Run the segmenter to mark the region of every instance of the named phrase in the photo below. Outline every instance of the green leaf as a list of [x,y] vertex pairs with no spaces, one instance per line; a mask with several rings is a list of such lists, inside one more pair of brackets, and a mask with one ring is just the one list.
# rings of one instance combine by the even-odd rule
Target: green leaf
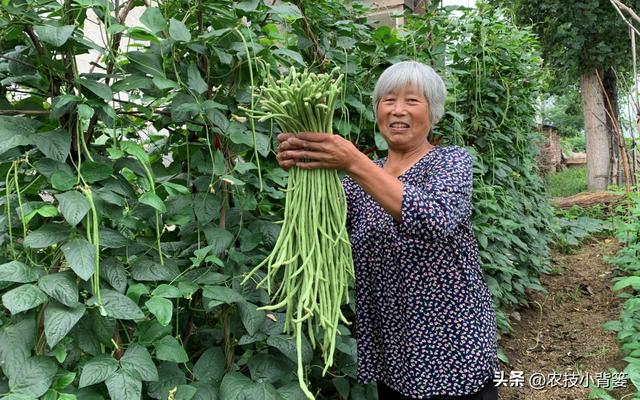
[[303,58],[301,54],[295,51],[289,49],[283,48],[279,48],[272,51],[272,54],[276,56],[280,56],[280,58],[284,58],[286,60],[291,60],[297,63],[301,66],[306,66]]
[[244,394],[245,398],[253,399],[276,400],[282,400],[282,398],[277,391],[273,385],[267,382],[257,382],[250,385]]
[[220,398],[226,400],[241,400],[246,398],[242,393],[249,388],[253,383],[249,378],[242,374],[238,372],[231,372],[226,374],[222,380],[220,387]]
[[75,380],[76,374],[75,372],[64,372],[57,374],[52,385],[52,388],[58,391],[62,390],[69,386]]
[[178,20],[171,18],[169,22],[169,34],[174,40],[179,41],[187,42],[191,40],[191,35],[184,23]]
[[40,25],[38,26],[34,26],[34,30],[40,39],[44,42],[50,44],[55,47],[59,47],[65,44],[70,37],[73,33],[74,29],[74,25],[57,26],[45,25]]
[[112,167],[107,164],[89,161],[82,162],[81,172],[85,181],[89,183],[93,183],[101,181],[110,178],[113,171]]
[[112,85],[112,91],[116,92],[125,91],[129,91],[135,89],[152,89],[152,79],[148,77],[144,76],[134,75],[130,75],[123,79],[116,82]]
[[70,190],[76,183],[76,177],[68,172],[63,170],[59,170],[52,173],[50,180],[52,185],[54,189],[62,191]]
[[105,381],[108,378],[115,372],[118,366],[118,361],[111,356],[106,354],[101,354],[96,356],[84,364],[80,377],[79,388],[88,386]]
[[127,56],[132,63],[142,72],[153,76],[154,77],[159,76],[164,78],[164,74],[162,64],[162,60],[158,54],[149,53],[145,52],[134,51],[127,53]]
[[69,224],[72,226],[76,226],[85,216],[90,209],[90,204],[84,195],[78,191],[72,190],[55,196],[59,203],[58,206],[61,213]]
[[203,94],[208,90],[208,86],[201,76],[200,72],[195,64],[190,64],[187,71],[188,75],[188,82],[189,88],[199,94]]
[[617,291],[630,286],[634,288],[635,289],[640,289],[640,276],[630,276],[622,279],[615,283],[615,284],[612,289],[613,291]]
[[183,297],[182,292],[176,287],[171,285],[165,284],[161,284],[152,291],[152,295],[167,298],[179,298]]
[[2,297],[3,304],[13,315],[36,307],[46,302],[48,298],[46,294],[41,291],[38,287],[32,284],[24,284],[5,293]]
[[283,356],[264,353],[254,354],[248,361],[248,364],[252,380],[258,382],[265,381],[270,383],[274,383],[280,380],[291,372],[289,363]]
[[23,244],[27,247],[36,248],[45,248],[64,240],[69,236],[70,231],[68,227],[60,224],[45,224],[36,230],[30,233],[25,240]]
[[121,293],[125,292],[127,285],[127,272],[123,265],[119,261],[114,258],[108,258],[101,261],[100,270],[101,278],[105,279],[115,290]]
[[174,400],[190,400],[194,397],[198,390],[198,388],[194,386],[190,385],[180,385],[175,388],[177,389],[174,398]]
[[171,327],[164,327],[159,324],[154,318],[150,320],[146,320],[138,324],[137,334],[140,343],[146,345],[150,345],[157,340],[167,335],[170,335],[172,330]]
[[212,251],[214,255],[219,256],[230,246],[234,239],[234,235],[230,232],[224,229],[214,226],[209,226],[204,229],[205,236],[207,241],[209,245],[213,246]]
[[49,347],[53,348],[59,341],[63,339],[82,317],[85,313],[85,309],[84,305],[79,305],[74,308],[70,308],[56,303],[50,303],[45,309],[45,334]]
[[180,86],[177,82],[161,77],[155,76],[152,81],[155,86],[159,89],[161,90],[177,88]]
[[218,347],[214,347],[206,350],[200,357],[193,368],[193,376],[199,381],[214,385],[221,381],[225,373],[225,357],[222,349]]
[[243,302],[238,303],[239,311],[241,320],[249,335],[253,335],[257,332],[264,321],[266,317],[266,313],[262,310],[257,310],[257,306],[251,303],[243,301]]
[[150,30],[151,32],[156,33],[160,32],[164,30],[166,26],[166,21],[164,18],[160,9],[156,7],[150,7],[146,8],[140,18],[140,22]]
[[205,286],[203,289],[203,296],[215,300],[228,304],[245,301],[241,294],[234,290],[223,286]]
[[20,321],[14,322],[12,325],[4,326],[0,333],[0,365],[5,376],[10,377],[17,375],[19,369],[31,355],[31,351],[35,344],[36,336],[37,332],[36,327],[36,320],[33,315],[31,318],[26,318]]
[[65,162],[69,154],[71,146],[71,135],[66,131],[62,129],[57,129],[49,132],[41,133],[36,135],[35,143],[38,149],[47,157],[61,162]]
[[279,17],[287,17],[293,19],[298,19],[303,18],[302,12],[300,10],[296,5],[289,3],[285,3],[281,4],[270,6],[269,14],[275,14]]
[[173,311],[173,304],[171,300],[161,297],[156,296],[152,296],[145,304],[150,312],[155,316],[160,324],[164,326],[168,326],[171,322]]
[[149,289],[142,283],[135,283],[129,287],[126,293],[127,297],[131,298],[136,304],[140,301],[139,300],[142,295],[148,295],[149,293]]
[[612,320],[614,321],[609,321],[606,323],[602,325],[603,329],[607,331],[619,331],[623,329],[622,324],[622,322],[617,320]]
[[100,246],[107,248],[113,248],[115,249],[125,247],[128,243],[128,239],[120,233],[104,226],[100,226],[99,230]]
[[163,265],[155,261],[141,258],[142,259],[137,259],[132,268],[131,274],[133,279],[137,281],[170,281],[180,274],[180,272],[176,265],[168,260]]
[[86,281],[92,276],[95,271],[96,263],[96,248],[84,238],[77,238],[69,241],[64,244],[61,249],[71,269],[82,279]]
[[146,192],[139,198],[139,202],[150,206],[162,213],[166,212],[166,207],[164,203],[161,198],[152,192]]
[[95,112],[93,108],[85,104],[78,104],[77,107],[78,116],[82,119],[85,120],[89,120],[94,116]]
[[[298,382],[292,382],[290,383],[278,388],[278,392],[284,400],[306,400],[307,398],[306,396],[299,386]],[[347,399],[347,395],[343,395],[343,398]],[[348,395],[348,387],[347,385],[347,393]]]
[[260,2],[259,0],[241,0],[243,1],[236,2],[234,6],[235,9],[241,10],[246,12],[255,11],[257,8]]
[[[268,337],[267,344],[277,349],[293,362],[297,362],[297,351],[295,339],[284,335],[273,335]],[[307,339],[303,335],[302,346],[302,355],[303,363],[306,364],[310,363],[313,356],[313,353],[310,345]]]
[[13,116],[0,116],[0,154],[4,153],[9,150],[18,147],[32,144],[32,136],[36,130],[36,124],[30,119],[25,117]]
[[156,358],[160,360],[169,361],[179,363],[185,363],[189,361],[189,357],[184,349],[177,339],[171,336],[166,336],[153,344],[156,350]]
[[11,261],[11,262],[0,265],[0,281],[20,283],[28,283],[36,281],[42,275],[43,271],[27,265],[19,261]]
[[140,399],[142,394],[142,382],[123,371],[119,370],[108,377],[105,382],[110,396],[111,400],[125,400]]
[[58,119],[64,115],[73,112],[77,104],[83,101],[81,97],[73,95],[68,94],[64,94],[55,97],[52,101],[52,105],[51,110],[49,116],[50,119],[54,120]]
[[38,287],[48,295],[61,303],[69,307],[74,307],[78,305],[78,287],[75,280],[75,276],[68,272],[60,272],[47,275],[41,277],[38,282]]
[[136,143],[131,141],[126,141],[120,143],[121,148],[128,154],[132,155],[137,159],[144,164],[148,165],[150,163],[148,154],[145,151],[143,147]]
[[50,387],[57,370],[56,362],[52,358],[39,356],[27,359],[21,366],[15,375],[9,378],[9,386],[12,392],[18,394],[22,394],[32,396],[37,398],[45,394]]
[[234,169],[240,173],[243,174],[251,170],[253,170],[257,169],[257,167],[254,163],[250,162],[240,162],[235,165]]
[[120,360],[121,367],[127,374],[143,381],[158,381],[159,377],[157,368],[154,363],[151,356],[146,348],[138,344],[131,344]]
[[89,90],[99,97],[106,101],[112,101],[113,95],[111,88],[103,83],[83,78],[80,78],[76,80],[76,84],[77,83]]
[[168,397],[168,393],[176,387],[186,383],[186,379],[185,374],[176,363],[165,362],[158,368],[159,378],[158,382],[149,383],[147,392],[150,397],[157,399],[164,399]]
[[[144,314],[141,310],[129,297],[114,291],[106,289],[102,289],[101,294],[103,306],[108,316],[118,319],[129,320],[144,319]],[[89,305],[97,304],[97,298],[93,297],[88,302]]]

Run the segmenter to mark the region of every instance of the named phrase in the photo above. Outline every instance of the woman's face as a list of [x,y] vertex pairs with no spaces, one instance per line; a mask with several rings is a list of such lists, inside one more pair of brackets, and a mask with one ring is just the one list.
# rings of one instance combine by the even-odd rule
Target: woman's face
[[403,88],[395,92],[382,96],[378,104],[377,113],[377,120],[378,128],[390,147],[400,149],[410,149],[424,142],[431,127],[429,105],[427,100],[424,96],[415,86],[411,85]]

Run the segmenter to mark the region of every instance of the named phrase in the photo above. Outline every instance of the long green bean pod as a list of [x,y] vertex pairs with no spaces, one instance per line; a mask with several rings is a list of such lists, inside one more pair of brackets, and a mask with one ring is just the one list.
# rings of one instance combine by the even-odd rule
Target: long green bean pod
[[[260,308],[264,310],[285,309],[284,331],[295,337],[298,363],[297,371],[299,384],[308,399],[315,399],[306,383],[302,361],[302,345],[303,325],[307,324],[307,333],[312,346],[320,345],[325,363],[323,374],[332,366],[339,323],[348,323],[341,311],[341,305],[348,302],[348,285],[353,276],[353,264],[351,247],[346,228],[346,199],[337,171],[320,169],[306,170],[295,168],[290,168],[286,192],[284,219],[281,231],[273,249],[268,257],[246,274],[243,284],[249,280],[256,272],[266,267],[266,276],[257,283],[258,287],[266,287],[272,304]],[[270,119],[275,121],[282,132],[319,132],[332,133],[333,112],[343,77],[337,67],[329,74],[314,74],[307,71],[299,72],[292,67],[287,77],[276,80],[270,77],[260,90],[257,110],[244,109],[250,117],[264,121]]]

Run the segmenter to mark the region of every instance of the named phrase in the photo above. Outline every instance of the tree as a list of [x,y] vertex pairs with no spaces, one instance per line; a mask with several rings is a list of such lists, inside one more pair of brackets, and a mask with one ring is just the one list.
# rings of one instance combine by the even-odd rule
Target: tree
[[[590,190],[605,190],[616,170],[610,168],[610,150],[618,148],[615,136],[610,134],[617,121],[617,83],[615,71],[623,70],[629,58],[628,28],[608,0],[583,0],[572,2],[557,0],[497,0],[492,2],[510,6],[514,11],[521,23],[533,24],[535,32],[539,35],[543,48],[543,55],[546,65],[554,69],[557,87],[561,88],[568,84],[580,83],[587,149],[588,186]],[[640,1],[634,0],[627,4],[633,8],[640,6]]]

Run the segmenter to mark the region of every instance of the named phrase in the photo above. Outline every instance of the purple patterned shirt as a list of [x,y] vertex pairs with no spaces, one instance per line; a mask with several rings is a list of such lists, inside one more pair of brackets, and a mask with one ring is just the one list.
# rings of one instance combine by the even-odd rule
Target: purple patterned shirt
[[[343,181],[348,204],[347,222],[353,251],[356,279],[356,325],[358,360],[358,382],[383,381],[390,387],[403,395],[422,399],[438,395],[460,396],[477,392],[497,371],[496,321],[490,294],[478,262],[478,250],[471,223],[472,157],[464,148],[452,146],[434,148],[398,178],[404,183],[401,211],[402,222],[398,223],[348,175]],[[375,161],[382,168],[386,159]]]

